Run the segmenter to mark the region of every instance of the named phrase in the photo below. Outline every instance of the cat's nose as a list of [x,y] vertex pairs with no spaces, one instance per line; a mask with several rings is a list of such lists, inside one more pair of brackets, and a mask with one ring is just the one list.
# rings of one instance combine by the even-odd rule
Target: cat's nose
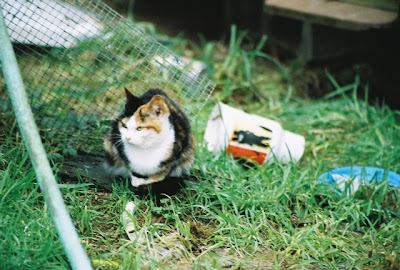
[[126,137],[126,141],[128,141],[128,142],[132,139],[130,137]]

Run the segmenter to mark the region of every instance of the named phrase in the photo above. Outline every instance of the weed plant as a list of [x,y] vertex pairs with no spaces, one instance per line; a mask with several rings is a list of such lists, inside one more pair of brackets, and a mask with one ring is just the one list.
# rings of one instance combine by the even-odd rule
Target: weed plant
[[[369,104],[357,97],[360,90],[357,77],[353,84],[342,86],[327,72],[335,90],[321,99],[298,97],[291,87],[290,74],[284,66],[262,51],[266,38],[252,45],[242,46],[247,36],[233,27],[229,45],[204,41],[199,46],[179,37],[171,39],[170,47],[178,53],[203,60],[209,67],[209,75],[219,85],[210,101],[193,123],[197,144],[196,159],[193,171],[198,180],[191,183],[177,195],[166,197],[158,203],[151,197],[143,199],[130,192],[126,183],[115,183],[112,193],[102,190],[78,177],[77,183],[71,184],[59,176],[59,159],[53,163],[63,196],[82,242],[96,269],[400,269],[400,252],[400,189],[388,186],[387,181],[363,187],[351,196],[339,195],[333,187],[316,180],[321,173],[337,167],[354,165],[377,166],[400,173],[400,132],[399,111],[392,110],[383,104]],[[16,126],[2,120],[0,139],[0,269],[69,269],[69,265],[53,225]],[[216,100],[281,122],[284,128],[304,136],[306,140],[306,151],[299,163],[263,165],[244,164],[223,154],[217,157],[206,150],[202,138],[209,113]],[[120,217],[127,201],[134,201],[137,207],[134,219],[138,234],[136,241],[128,241]],[[49,150],[55,145],[46,145]]]

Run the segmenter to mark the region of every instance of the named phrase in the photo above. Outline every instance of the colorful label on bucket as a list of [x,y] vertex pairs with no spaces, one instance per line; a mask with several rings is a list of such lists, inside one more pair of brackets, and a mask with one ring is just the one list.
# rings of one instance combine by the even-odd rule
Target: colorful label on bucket
[[264,163],[270,148],[270,144],[272,136],[272,130],[262,125],[255,125],[255,122],[251,123],[243,121],[237,121],[235,125],[227,147],[227,153],[232,155],[236,158],[249,158],[260,164]]

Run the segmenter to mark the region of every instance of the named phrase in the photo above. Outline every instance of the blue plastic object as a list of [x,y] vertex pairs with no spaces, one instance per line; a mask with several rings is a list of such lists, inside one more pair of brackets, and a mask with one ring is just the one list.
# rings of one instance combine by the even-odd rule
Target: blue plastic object
[[348,187],[347,195],[353,194],[363,183],[368,182],[379,182],[388,179],[388,186],[400,187],[400,175],[392,171],[385,171],[383,168],[366,166],[350,166],[346,167],[337,168],[322,174],[318,177],[318,180],[332,185],[337,185],[342,192]]

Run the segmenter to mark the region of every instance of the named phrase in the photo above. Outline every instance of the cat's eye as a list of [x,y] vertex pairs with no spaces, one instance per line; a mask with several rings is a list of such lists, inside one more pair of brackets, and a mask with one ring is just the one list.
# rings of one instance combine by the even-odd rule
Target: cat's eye
[[140,131],[144,129],[144,127],[140,127],[142,126],[138,127],[137,126],[137,131]]
[[125,128],[127,128],[127,125],[123,122],[121,121],[123,120],[118,121],[120,122],[122,127]]

